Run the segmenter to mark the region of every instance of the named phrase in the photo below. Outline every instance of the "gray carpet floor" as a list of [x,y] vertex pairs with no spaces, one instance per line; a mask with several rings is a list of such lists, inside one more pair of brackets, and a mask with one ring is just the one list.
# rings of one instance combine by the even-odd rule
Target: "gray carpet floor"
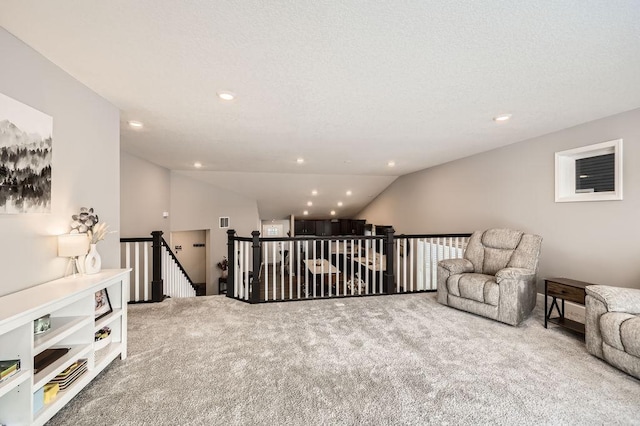
[[49,425],[190,425],[443,424],[640,424],[640,381],[587,354],[583,340],[559,329],[544,329],[542,308],[538,307],[530,318],[516,328],[437,304],[434,293],[255,305],[253,306],[218,296],[168,300],[159,304],[129,306],[129,358],[116,361],[51,420]]

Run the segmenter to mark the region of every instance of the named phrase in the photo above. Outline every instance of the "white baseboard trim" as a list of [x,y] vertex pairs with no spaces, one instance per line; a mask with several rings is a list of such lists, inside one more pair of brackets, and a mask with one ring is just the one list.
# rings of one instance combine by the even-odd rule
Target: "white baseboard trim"
[[[565,317],[572,320],[584,323],[585,321],[585,307],[574,303],[566,301],[565,304]],[[544,293],[537,293],[537,305],[541,307],[544,311]],[[553,298],[549,297],[548,305],[549,307]],[[562,303],[559,299],[557,303]],[[554,311],[555,314],[555,308]]]

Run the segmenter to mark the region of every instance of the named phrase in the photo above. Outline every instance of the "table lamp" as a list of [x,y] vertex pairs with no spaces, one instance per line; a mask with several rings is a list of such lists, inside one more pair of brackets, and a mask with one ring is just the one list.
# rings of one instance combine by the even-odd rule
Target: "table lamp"
[[82,269],[78,257],[88,254],[89,244],[89,240],[86,234],[82,233],[83,234],[64,234],[58,236],[58,257],[67,257],[69,261],[65,270],[65,276],[69,275],[68,272],[70,267],[72,271],[75,278],[76,271],[81,274]]

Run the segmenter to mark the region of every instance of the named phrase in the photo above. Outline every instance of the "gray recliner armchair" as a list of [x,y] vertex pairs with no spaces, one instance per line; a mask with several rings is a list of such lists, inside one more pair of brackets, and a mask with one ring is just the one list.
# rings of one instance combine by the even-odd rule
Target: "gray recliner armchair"
[[586,321],[585,326],[587,351],[625,372],[640,379],[640,289],[621,288],[599,285],[586,286]]
[[537,290],[536,281],[538,262],[542,239],[540,236],[507,229],[491,229],[486,231],[477,231],[471,236],[462,259],[450,259],[439,262],[437,276],[437,294],[439,303],[512,325],[517,325],[528,316],[535,306]]

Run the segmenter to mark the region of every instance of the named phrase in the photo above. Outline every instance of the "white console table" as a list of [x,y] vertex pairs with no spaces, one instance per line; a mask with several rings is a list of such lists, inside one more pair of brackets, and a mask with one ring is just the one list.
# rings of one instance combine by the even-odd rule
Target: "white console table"
[[[110,363],[119,356],[125,360],[127,352],[127,303],[129,292],[129,269],[113,270],[104,270],[97,274],[63,278],[32,287],[0,298],[0,360],[20,359],[21,365],[20,371],[0,383],[0,425],[43,425],[100,373]],[[34,413],[34,395],[57,375],[79,359],[87,359],[87,371],[41,409]],[[34,374],[34,357],[49,348],[68,348],[66,355]],[[106,288],[112,308],[112,313],[95,320],[95,292]],[[111,328],[111,344],[97,351],[94,346],[94,333],[105,326]],[[34,320],[48,314],[51,318],[51,329],[42,334],[34,335]]]

